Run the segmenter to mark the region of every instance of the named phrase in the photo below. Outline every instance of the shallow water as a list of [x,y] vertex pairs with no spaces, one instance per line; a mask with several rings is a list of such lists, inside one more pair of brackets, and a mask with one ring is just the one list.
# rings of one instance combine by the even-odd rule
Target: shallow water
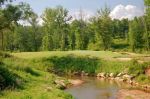
[[127,85],[123,83],[119,83],[112,81],[103,79],[91,78],[88,77],[83,79],[81,78],[79,78],[85,81],[85,83],[79,86],[68,88],[70,89],[64,90],[67,92],[73,95],[75,99],[116,99],[117,93],[119,90],[120,89],[123,87],[128,87]]

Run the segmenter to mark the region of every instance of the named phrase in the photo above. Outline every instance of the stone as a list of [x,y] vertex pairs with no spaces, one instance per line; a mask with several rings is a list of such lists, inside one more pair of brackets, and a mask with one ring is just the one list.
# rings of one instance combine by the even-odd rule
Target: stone
[[70,79],[69,81],[73,86],[77,86],[83,84],[85,82],[79,79],[76,79],[74,80]]
[[57,80],[53,81],[55,82],[57,88],[62,89],[66,89],[67,87],[67,86],[64,82],[66,81],[63,80]]
[[123,79],[129,80],[132,80],[133,76],[129,75],[125,74],[127,75],[123,75],[123,77],[122,75]]
[[80,75],[80,73],[78,72],[74,72],[73,75]]
[[116,77],[115,80],[119,81],[120,77]]
[[85,76],[88,76],[90,74],[86,73],[85,72]]
[[85,71],[82,71],[81,74],[81,76],[85,76],[86,72],[85,74]]
[[119,77],[120,77],[124,74],[120,73],[116,76]]
[[56,88],[63,90],[67,88],[66,87],[62,85],[58,84],[57,83]]
[[110,77],[114,78],[112,77],[114,77],[114,73],[110,73],[109,76]]
[[98,72],[97,77],[100,77],[105,78],[105,73],[99,73]]

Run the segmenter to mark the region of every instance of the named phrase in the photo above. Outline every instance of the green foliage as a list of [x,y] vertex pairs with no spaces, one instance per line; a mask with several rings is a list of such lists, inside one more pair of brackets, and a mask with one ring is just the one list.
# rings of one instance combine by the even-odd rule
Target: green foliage
[[146,67],[146,65],[144,64],[139,64],[136,60],[132,60],[128,70],[129,74],[132,74],[136,76],[141,75],[139,74],[144,74]]
[[143,31],[144,26],[142,22],[142,19],[139,19],[135,18],[134,20],[130,22],[129,37],[129,43],[131,47],[132,51],[135,51],[136,48],[142,48],[143,46],[144,41],[143,38],[144,29]]
[[8,58],[12,56],[8,53],[0,51],[0,57],[3,58]]
[[136,76],[136,81],[137,81],[143,84],[149,84],[150,82],[150,77],[143,74],[140,74],[137,78]]
[[32,75],[36,76],[40,76],[40,74],[31,68],[29,67],[25,68],[25,70],[26,72],[31,74]]
[[99,62],[99,68],[97,69],[97,73],[102,73],[100,72],[108,73],[112,73],[117,74],[123,71],[129,67],[127,66],[131,63],[127,62],[123,62],[115,61],[111,61],[111,62],[107,60],[108,61],[105,60],[103,60]]
[[[54,79],[55,81],[58,77],[53,74],[46,72],[44,67],[49,66],[51,66],[50,62],[43,62],[41,58],[39,59],[24,59],[13,57],[3,58],[3,64],[0,64],[0,87],[1,89],[6,88],[5,90],[0,91],[3,94],[0,94],[1,99],[2,98],[11,99],[13,98],[18,99],[25,99],[29,98],[38,99],[59,99],[72,99],[74,98],[70,95],[56,88],[56,86],[54,83]],[[59,77],[59,79],[63,79],[61,78]],[[11,88],[12,90],[8,90]],[[13,89],[14,87],[16,90]],[[17,76],[18,74],[19,76],[19,77]],[[17,87],[18,85],[18,89]],[[51,89],[48,89],[49,88]]]
[[109,50],[111,48],[112,40],[112,25],[111,27],[112,21],[110,17],[109,18],[110,11],[106,6],[105,9],[102,9],[98,11],[98,18],[96,20],[95,26],[96,24],[95,28],[96,26],[96,35],[97,41],[99,44],[103,44],[98,46],[102,46],[104,50]]
[[97,51],[101,50],[103,48],[100,48],[99,44],[95,43],[90,43],[88,46],[88,50],[92,50]]
[[17,79],[21,79],[9,70],[7,68],[5,65],[6,64],[1,63],[0,66],[0,90],[2,90],[6,88],[15,88],[17,86],[21,86],[17,84]]
[[42,49],[46,51],[54,50],[53,49],[53,40],[51,36],[47,35],[46,34],[43,38],[42,43]]
[[94,58],[84,57],[82,57],[71,55],[67,56],[61,57],[52,57],[47,59],[46,61],[49,61],[53,63],[54,64],[53,67],[49,67],[51,68],[57,73],[64,73],[66,74],[76,72],[81,72],[83,71],[91,74],[95,74],[95,72],[98,67],[98,59]]
[[43,23],[44,27],[43,25],[45,32],[45,36],[44,34],[42,46],[48,46],[46,47],[50,46],[50,49],[45,48],[47,49],[44,50],[49,50],[58,49],[65,50],[67,49],[69,44],[68,43],[68,23],[67,23],[70,19],[70,17],[68,17],[68,11],[61,6],[57,6],[57,7],[53,9],[54,8],[47,8],[44,13],[43,15],[44,25]]

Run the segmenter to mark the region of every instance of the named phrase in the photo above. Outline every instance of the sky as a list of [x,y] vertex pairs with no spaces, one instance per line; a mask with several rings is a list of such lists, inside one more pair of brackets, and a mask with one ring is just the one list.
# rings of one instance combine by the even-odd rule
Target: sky
[[112,19],[120,19],[127,18],[132,19],[136,16],[140,16],[144,14],[144,0],[16,0],[16,1],[12,3],[25,2],[26,2],[30,4],[34,11],[40,15],[42,14],[45,8],[50,7],[54,7],[60,5],[61,5],[65,8],[69,10],[69,14],[75,17],[79,14],[79,9],[83,9],[84,12],[87,18],[88,18],[95,14],[98,9],[106,7],[105,6],[105,5],[109,6],[111,8],[111,12],[110,15]]

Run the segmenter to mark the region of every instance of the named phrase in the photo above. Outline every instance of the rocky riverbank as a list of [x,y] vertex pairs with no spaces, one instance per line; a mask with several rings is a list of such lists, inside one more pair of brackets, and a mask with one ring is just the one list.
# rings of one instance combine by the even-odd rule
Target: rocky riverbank
[[99,79],[100,78],[112,80],[119,82],[117,81],[122,82],[132,85],[134,88],[139,88],[145,90],[150,91],[150,84],[142,84],[136,81],[135,80],[136,76],[130,75],[126,72],[124,71],[120,73],[116,74],[112,73],[104,73],[104,72],[96,74],[97,75],[92,74],[92,75],[87,73],[83,71],[81,73],[77,72],[74,73],[74,75],[85,77],[83,76],[95,76]]
[[120,82],[124,82],[129,84],[133,86],[134,87],[149,91],[150,91],[150,85],[145,84],[141,84],[137,82],[134,80],[135,76],[130,75],[126,73],[120,73],[116,75],[112,73],[108,74],[110,73],[98,73],[97,76],[97,78],[103,78],[111,80],[119,81]]

